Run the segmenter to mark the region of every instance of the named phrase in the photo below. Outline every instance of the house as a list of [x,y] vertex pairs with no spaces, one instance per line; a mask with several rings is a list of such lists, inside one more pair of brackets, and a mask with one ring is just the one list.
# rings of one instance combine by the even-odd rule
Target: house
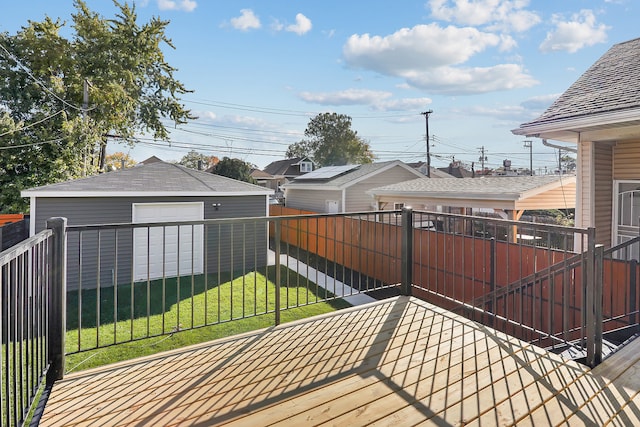
[[297,178],[284,186],[286,205],[288,207],[323,213],[353,212],[360,211],[370,211],[374,207],[371,197],[366,190],[384,185],[396,183],[414,179],[425,176],[401,161],[392,161],[357,165],[331,166],[321,168]]
[[601,57],[539,117],[533,121],[521,124],[519,128],[512,130],[515,135],[566,142],[577,145],[576,227],[596,227],[596,242],[608,247],[624,242],[639,235],[638,219],[640,215],[640,169],[638,165],[640,158],[640,38],[614,45]]
[[[30,197],[31,236],[45,228],[47,219],[53,217],[66,217],[69,226],[123,223],[141,223],[191,221],[268,215],[268,197],[273,191],[251,184],[165,162],[154,162],[136,167],[30,189],[22,191],[22,197]],[[220,246],[213,235],[214,230],[205,229],[203,225],[186,225],[179,227],[158,227],[150,231],[145,227],[121,236],[102,236],[100,242],[106,246],[100,250],[106,250],[117,239],[130,239],[130,251],[121,251],[100,264],[101,283],[109,284],[151,279],[188,273],[203,273],[206,262],[203,255],[215,260],[218,256],[234,258],[228,241]],[[250,236],[251,244],[260,248],[260,255],[254,258],[258,264],[265,262],[267,248],[266,229]],[[97,244],[95,236],[87,232],[80,243],[78,235],[69,235],[69,248]],[[80,273],[70,266],[79,264],[70,258],[69,287],[78,286]],[[84,268],[82,286],[96,286],[95,272],[91,277],[89,268]],[[71,249],[68,256],[73,258],[75,251]],[[235,244],[239,244],[243,239],[237,238]],[[118,261],[117,274],[113,272]],[[203,247],[206,240],[208,247]]]
[[315,169],[315,165],[312,160],[307,157],[296,157],[294,158],[286,159],[272,162],[263,169],[263,172],[272,176],[272,177],[268,182],[267,187],[277,191],[284,184],[299,176],[312,171]]
[[458,178],[469,178],[474,177],[474,172],[468,170],[464,167],[460,161],[452,161],[448,167],[438,168],[439,171],[446,173],[451,176]]
[[452,208],[464,214],[470,209],[490,209],[504,213],[505,219],[519,220],[525,210],[552,209],[571,209],[575,207],[576,176],[564,176],[546,175],[544,176],[529,176],[433,179],[422,178],[370,189],[366,192],[373,197],[380,210],[390,210],[400,206],[411,206],[416,209],[436,210],[435,207]]
[[[415,162],[411,163],[407,163],[407,165],[419,171],[423,175],[427,176],[427,166],[426,162]],[[430,177],[447,178],[451,177],[451,175],[437,168],[431,167],[430,170]]]

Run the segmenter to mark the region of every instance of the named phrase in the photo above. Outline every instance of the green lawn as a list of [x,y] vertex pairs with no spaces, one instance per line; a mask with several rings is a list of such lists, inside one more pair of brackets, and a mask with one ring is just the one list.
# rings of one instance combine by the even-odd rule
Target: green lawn
[[[84,290],[79,302],[79,292],[69,292],[67,298],[68,302],[66,348],[67,353],[81,352],[67,356],[66,371],[76,371],[233,335],[274,325],[275,293],[275,266],[241,276],[217,275],[175,278],[131,285],[122,285],[116,289]],[[281,322],[288,322],[350,306],[343,299],[332,299],[327,302],[317,302],[332,295],[304,277],[282,266],[281,271],[280,308],[296,307],[281,311]],[[103,347],[96,350],[83,351],[97,347]],[[77,313],[82,313],[81,323]]]

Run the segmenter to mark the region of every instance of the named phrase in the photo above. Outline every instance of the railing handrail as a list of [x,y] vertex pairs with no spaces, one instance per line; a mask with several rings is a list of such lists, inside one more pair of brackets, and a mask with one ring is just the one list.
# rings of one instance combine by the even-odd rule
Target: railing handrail
[[0,266],[5,265],[9,262],[38,244],[43,242],[52,236],[52,230],[46,229],[33,236],[9,248],[4,251],[0,252]]

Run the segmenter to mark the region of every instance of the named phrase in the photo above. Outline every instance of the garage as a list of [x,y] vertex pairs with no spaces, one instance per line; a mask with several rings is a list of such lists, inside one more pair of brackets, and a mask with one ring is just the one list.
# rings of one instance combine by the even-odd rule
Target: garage
[[[134,229],[133,255],[134,281],[174,276],[203,273],[203,225],[183,225],[181,226],[153,227],[138,228]],[[204,219],[204,202],[176,202],[174,203],[133,203],[132,208],[132,222],[136,224],[140,223],[194,221]]]
[[[273,190],[202,171],[186,168],[179,165],[160,161],[93,176],[25,190],[21,194],[30,198],[31,230],[32,235],[45,228],[47,219],[53,217],[66,217],[68,226],[112,226],[111,231],[103,231],[99,236],[96,231],[68,232],[67,275],[68,289],[86,289],[187,275],[197,275],[267,265],[268,231],[266,226],[230,240],[232,225],[209,226],[211,220],[268,216],[268,202]],[[129,224],[144,224],[163,222],[164,226],[130,228]],[[200,224],[174,226],[170,223],[199,220]],[[245,248],[257,248],[257,252],[244,256]]]

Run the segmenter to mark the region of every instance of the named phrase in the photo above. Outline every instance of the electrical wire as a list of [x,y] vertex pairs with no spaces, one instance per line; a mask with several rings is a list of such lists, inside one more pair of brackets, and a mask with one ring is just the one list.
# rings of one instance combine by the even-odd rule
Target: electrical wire
[[46,121],[52,118],[65,111],[66,110],[62,109],[55,113],[38,121],[25,126],[24,126],[11,130],[5,132],[0,134],[0,137],[2,137],[12,133],[24,130]]
[[87,109],[72,104],[60,97],[47,87],[46,84],[33,75],[32,71],[27,67],[16,57],[11,53],[0,43],[0,49],[5,52],[8,58],[9,58],[16,62],[31,79],[36,83],[47,93],[68,107],[74,109],[74,110],[83,112],[90,111],[97,107],[94,107]]
[[55,143],[63,141],[63,138],[59,138],[51,140],[37,142],[28,144],[15,145],[9,146],[0,146],[0,150],[5,150],[17,148],[22,148],[40,145],[52,143]]

